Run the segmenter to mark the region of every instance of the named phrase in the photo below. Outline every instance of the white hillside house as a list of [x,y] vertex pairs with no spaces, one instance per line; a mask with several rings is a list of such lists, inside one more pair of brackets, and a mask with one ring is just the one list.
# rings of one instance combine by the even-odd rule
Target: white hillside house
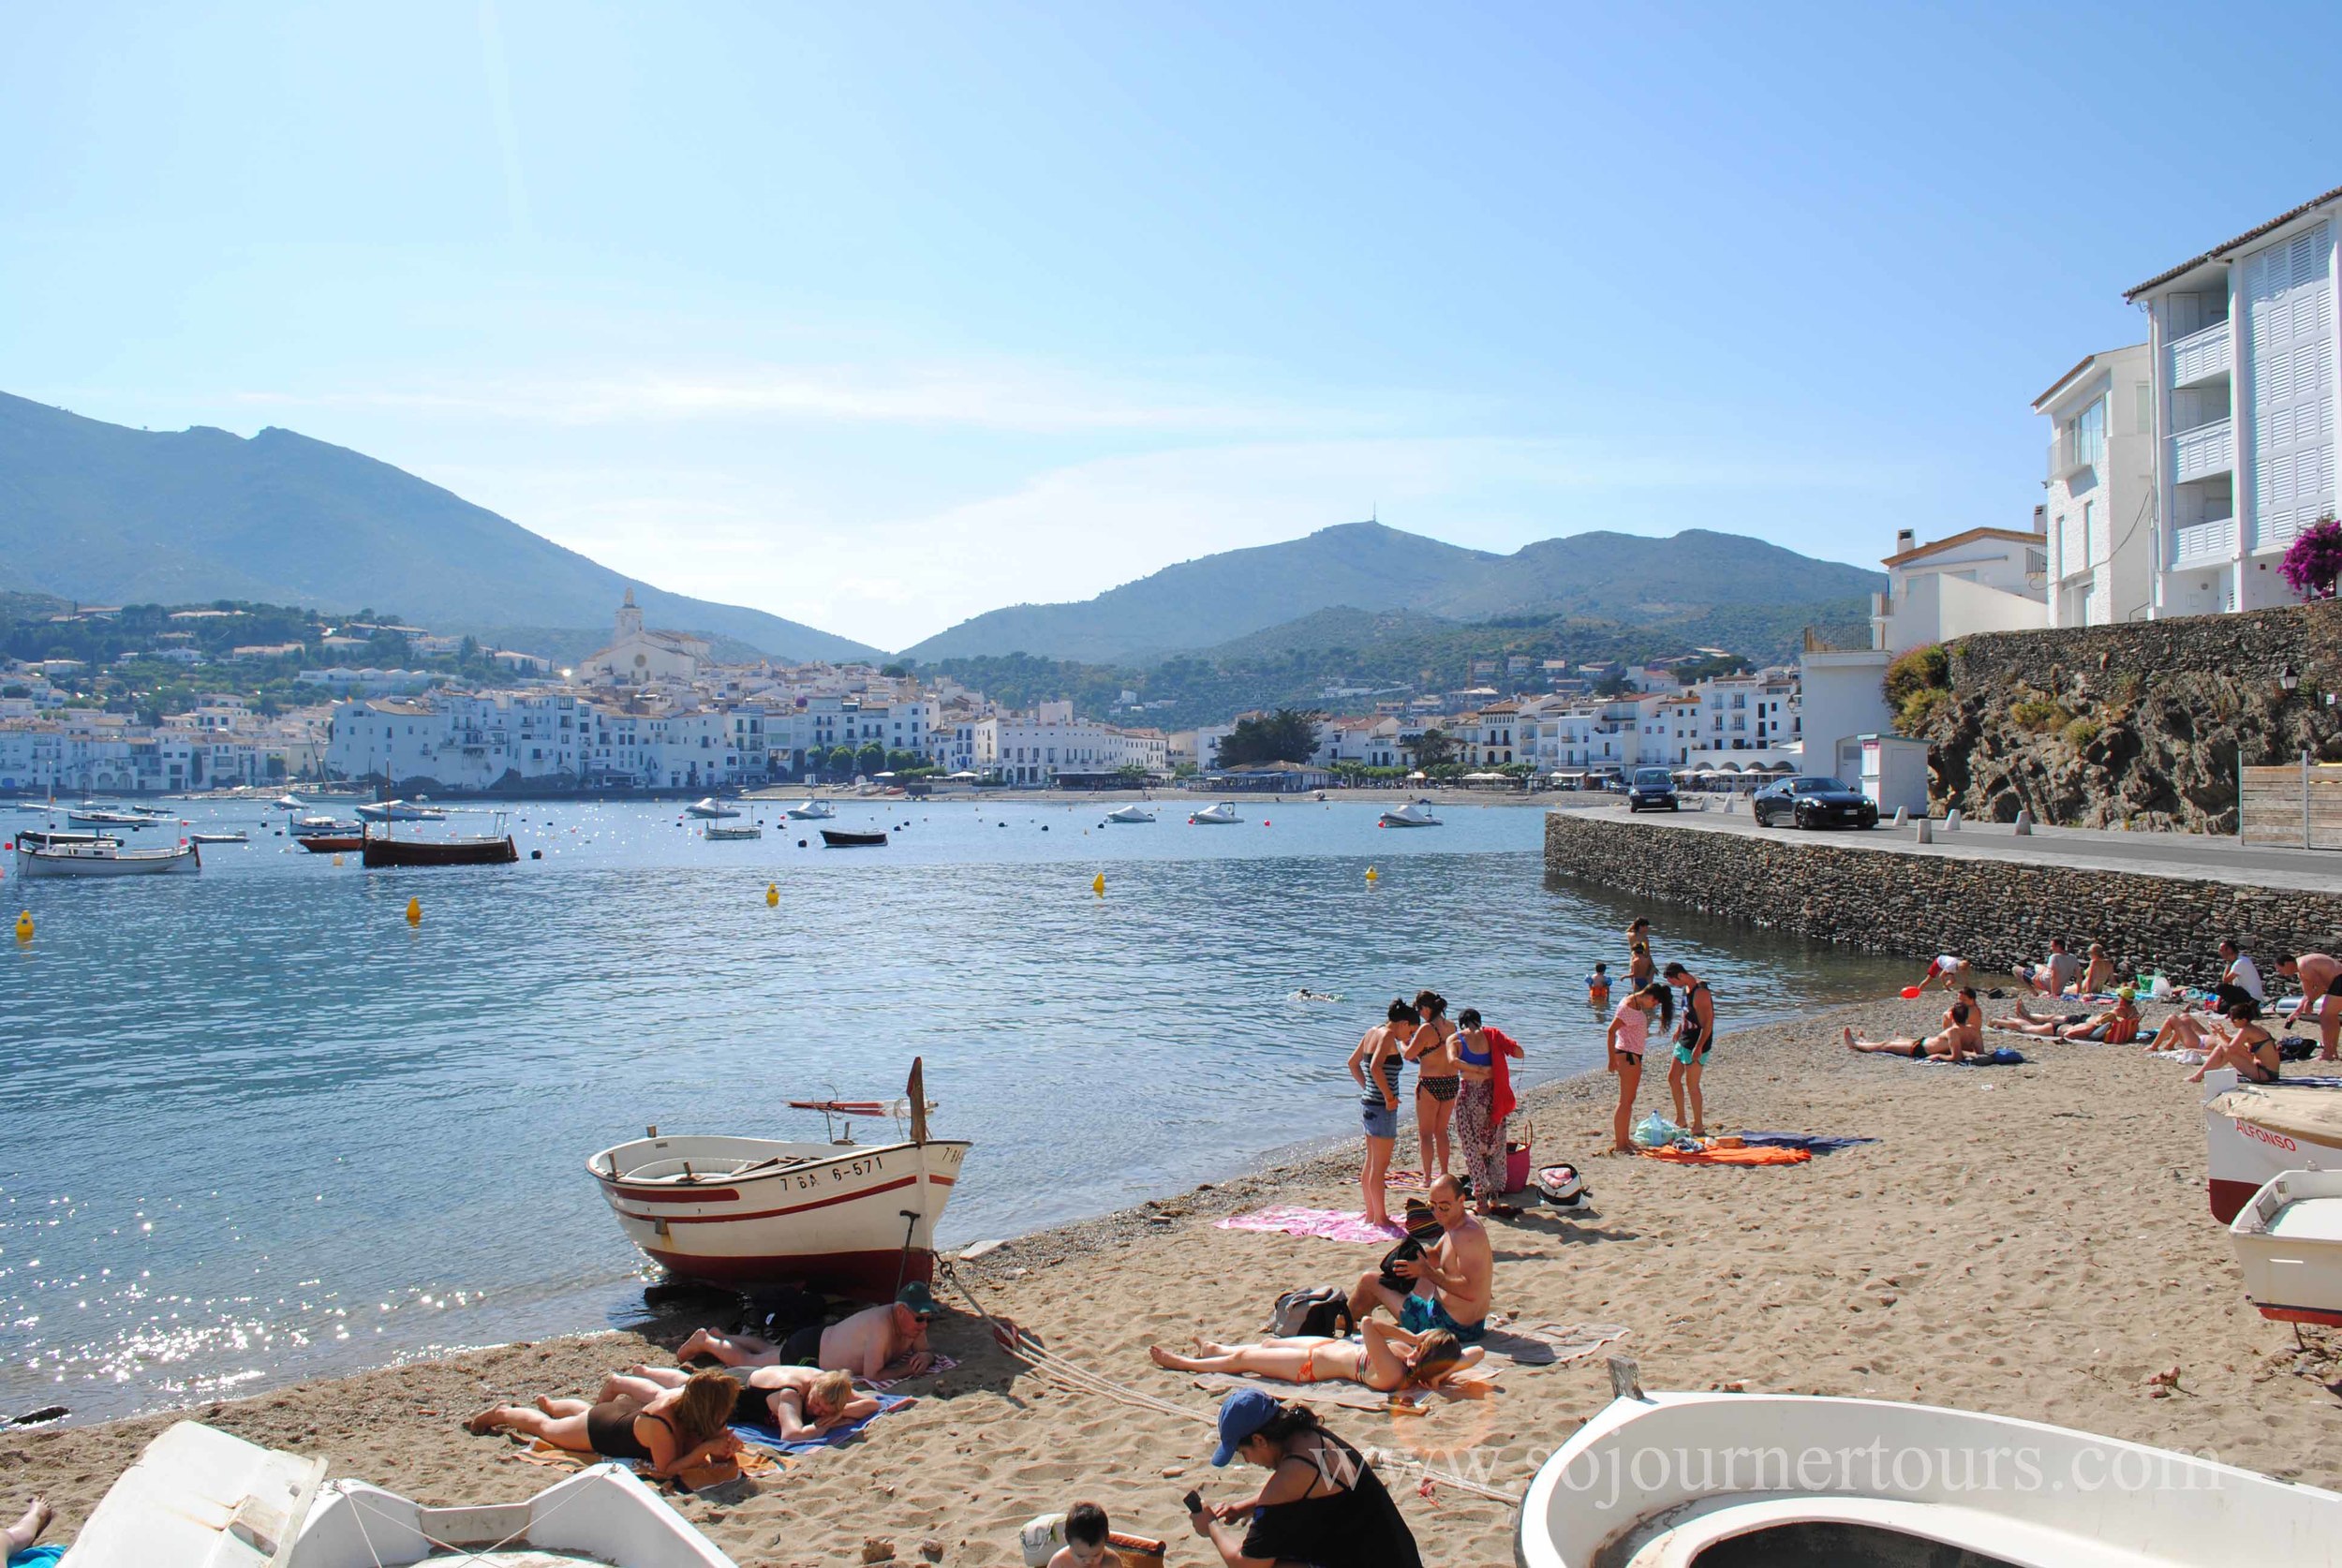
[[2155,473],[2154,392],[2149,345],[2140,344],[2090,355],[2074,366],[2034,401],[2033,407],[2052,426],[2042,513],[2046,534],[2047,624],[2053,627],[2094,626],[2149,618],[2154,595]]
[[2146,281],[2126,294],[2149,313],[2157,491],[2162,499],[2152,560],[2156,614],[2170,615],[2258,609],[2290,602],[2277,565],[2298,533],[2335,510],[2336,236],[2342,222],[2342,189],[2334,190]]
[[2042,534],[1994,527],[1976,527],[1921,546],[1911,530],[1898,532],[1896,553],[1882,561],[1889,570],[1889,591],[1873,595],[1873,648],[1892,654],[1973,633],[2039,629],[2046,624],[2045,586],[2048,566]]

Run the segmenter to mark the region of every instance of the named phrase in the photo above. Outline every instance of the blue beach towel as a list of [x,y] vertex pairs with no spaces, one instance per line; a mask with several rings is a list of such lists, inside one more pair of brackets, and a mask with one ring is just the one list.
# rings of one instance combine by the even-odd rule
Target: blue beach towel
[[[2012,1047],[2004,1045],[1988,1052],[1965,1057],[1958,1065],[1975,1067],[2023,1064],[2027,1059],[2023,1053]],[[1923,1057],[1910,1059],[1924,1065],[1953,1065],[1949,1058],[1936,1057]]]
[[1881,1140],[1873,1137],[1828,1135],[1769,1132],[1744,1132],[1738,1134],[1744,1146],[1803,1148],[1817,1154]]
[[37,1545],[10,1554],[6,1559],[6,1568],[52,1568],[62,1560],[67,1548],[64,1546],[49,1545]]
[[911,1396],[877,1394],[880,1409],[871,1415],[814,1439],[790,1441],[781,1439],[772,1428],[733,1424],[729,1430],[743,1442],[780,1454],[796,1454],[818,1448],[837,1446],[863,1429],[871,1422],[909,1402]]

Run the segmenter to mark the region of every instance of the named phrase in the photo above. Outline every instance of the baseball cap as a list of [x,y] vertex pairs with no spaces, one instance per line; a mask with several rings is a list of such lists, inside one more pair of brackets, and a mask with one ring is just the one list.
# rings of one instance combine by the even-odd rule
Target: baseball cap
[[1258,1389],[1245,1389],[1231,1394],[1223,1403],[1217,1420],[1219,1442],[1210,1462],[1214,1467],[1224,1467],[1230,1462],[1239,1445],[1267,1424],[1279,1412],[1278,1402],[1267,1394]]
[[940,1309],[928,1286],[924,1282],[913,1280],[903,1285],[896,1297],[897,1302],[909,1308],[920,1318],[932,1318],[939,1315]]

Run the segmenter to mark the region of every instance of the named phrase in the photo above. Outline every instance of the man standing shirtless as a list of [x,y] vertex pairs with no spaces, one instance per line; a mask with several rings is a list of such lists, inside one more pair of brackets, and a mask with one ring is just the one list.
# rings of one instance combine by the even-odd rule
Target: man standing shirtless
[[2303,993],[2287,1017],[2288,1024],[2297,1026],[2305,1016],[2316,1019],[2321,1039],[2320,1058],[2330,1061],[2337,1059],[2337,1045],[2342,1043],[2342,963],[2330,955],[2314,953],[2278,959],[2275,971],[2282,978],[2297,981]]
[[935,1359],[926,1339],[927,1324],[939,1309],[926,1285],[914,1281],[905,1285],[892,1305],[868,1308],[827,1327],[815,1324],[797,1330],[779,1345],[751,1335],[720,1335],[704,1328],[696,1330],[676,1354],[679,1363],[706,1354],[726,1367],[808,1366],[845,1371],[867,1379],[893,1379],[923,1373]]

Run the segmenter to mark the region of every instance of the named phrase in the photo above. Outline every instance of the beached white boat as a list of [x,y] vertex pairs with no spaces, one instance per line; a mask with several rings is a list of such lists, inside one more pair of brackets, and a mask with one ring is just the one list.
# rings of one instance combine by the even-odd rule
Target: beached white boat
[[1379,824],[1384,827],[1398,827],[1412,828],[1443,825],[1433,812],[1429,800],[1417,800],[1381,814]]
[[651,1135],[593,1154],[587,1166],[630,1242],[674,1275],[735,1287],[793,1283],[867,1300],[889,1300],[904,1280],[932,1280],[934,1227],[950,1197],[970,1142],[927,1137],[921,1067],[915,1060],[904,1102],[792,1102],[795,1108],[822,1112],[828,1122],[866,1118],[907,1122],[907,1137],[884,1144],[802,1143],[744,1137]]
[[191,874],[200,870],[200,847],[188,842],[152,850],[125,850],[118,839],[97,835],[20,833],[14,843],[18,876],[28,878],[98,878],[140,875]]
[[2249,1297],[2263,1317],[2275,1321],[2342,1327],[2342,1170],[2294,1170],[2278,1175],[2260,1189],[2231,1223],[2230,1237]]
[[385,802],[358,804],[354,807],[362,819],[378,821],[443,821],[447,819],[446,810],[396,799]]
[[2233,1220],[2262,1187],[2285,1171],[2311,1169],[2342,1170],[2342,1091],[2321,1086],[2242,1084],[2234,1071],[2223,1069],[2205,1074],[2202,1104],[2207,1153],[2207,1193],[2212,1213],[2224,1223]]
[[79,1531],[65,1560],[75,1568],[404,1568],[428,1562],[476,1563],[494,1568],[559,1568],[571,1563],[635,1568],[737,1568],[735,1564],[624,1467],[599,1463],[520,1502],[431,1508],[360,1481],[325,1481],[326,1461],[261,1447],[197,1422],[182,1421],[164,1430],[111,1487]]
[[1233,803],[1222,802],[1212,806],[1197,809],[1190,815],[1190,824],[1215,825],[1234,825],[1241,823],[1245,819]]
[[760,840],[763,835],[762,827],[751,823],[724,825],[712,822],[702,831],[708,841],[740,841]]
[[1632,1392],[1593,1415],[1541,1467],[1524,1497],[1517,1527],[1516,1558],[1521,1568],[1687,1568],[1694,1563],[1799,1568],[1864,1564],[1885,1568],[1953,1561],[1969,1568],[2231,1568],[2237,1564],[2333,1564],[2342,1561],[2342,1496],[2171,1451],[2015,1418],[1912,1404],[1801,1395]]
[[1104,821],[1110,823],[1134,824],[1154,822],[1157,819],[1155,810],[1132,803],[1106,813]]
[[787,809],[786,816],[792,820],[819,821],[834,819],[836,812],[828,801],[809,798]]

